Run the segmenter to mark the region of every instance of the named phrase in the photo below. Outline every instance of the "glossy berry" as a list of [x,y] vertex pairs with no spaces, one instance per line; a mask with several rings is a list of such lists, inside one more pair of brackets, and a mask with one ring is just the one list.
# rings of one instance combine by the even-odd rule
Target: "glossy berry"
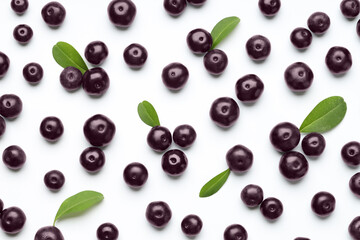
[[347,48],[341,47],[335,46],[337,47],[334,47],[330,48],[326,56],[325,61],[328,68],[332,73],[337,75],[346,73],[351,67],[352,65],[352,58],[351,54]]
[[360,197],[360,172],[359,172],[355,174],[354,174],[351,178],[349,182],[349,186],[351,190],[356,196]]
[[315,12],[308,18],[307,23],[308,26],[311,31],[316,34],[323,34],[327,31],[330,26],[331,22],[329,17],[326,13],[322,12]]
[[3,201],[0,199],[0,216],[2,211],[3,211],[4,205]]
[[271,44],[269,40],[265,37],[261,35],[255,35],[248,40],[246,44],[246,49],[247,53],[252,60],[256,61],[260,61],[264,60],[270,55],[271,49]]
[[309,238],[299,237],[298,237],[293,240],[311,240]]
[[309,30],[305,28],[300,27],[293,30],[290,36],[290,39],[293,45],[298,49],[305,49],[309,47],[311,45],[312,41],[312,34]]
[[225,230],[223,236],[224,240],[247,240],[248,236],[246,229],[241,225],[237,224],[235,224],[228,226]]
[[182,64],[177,62],[173,62],[175,63],[171,63],[164,67],[164,68],[162,72],[162,80],[165,86],[169,89],[175,91],[181,90],[184,87],[188,80],[189,76],[189,72],[187,68]]
[[170,176],[179,176],[183,174],[183,173],[186,169],[188,164],[188,160],[184,152],[180,150],[176,149],[172,150],[170,150],[165,153],[162,157],[162,161],[161,162],[162,168],[166,174],[167,173]]
[[84,150],[83,151],[80,156],[80,163],[86,171],[91,173],[95,173],[101,170],[103,167],[105,163],[105,155],[103,151],[99,148],[95,147],[89,147]]
[[0,115],[4,117],[4,118],[13,119],[19,116],[22,111],[22,109],[23,105],[21,100],[17,95],[11,94],[5,94],[0,97]]
[[4,77],[6,74],[8,70],[10,65],[10,61],[6,54],[2,52],[0,52],[0,78]]
[[263,14],[264,15],[270,17],[276,15],[280,9],[281,5],[281,1],[279,0],[259,0],[258,5],[260,9]]
[[64,68],[60,75],[60,82],[64,89],[65,89],[68,91],[74,91],[78,89],[82,86],[82,74],[80,70],[74,67],[66,67],[68,68]]
[[168,224],[171,219],[172,215],[172,212],[168,204],[164,202],[160,201],[154,201],[156,202],[152,202],[147,206],[146,213],[146,217],[148,221],[153,227],[158,228],[163,228]]
[[131,44],[126,48],[125,49],[123,53],[123,57],[125,62],[129,67],[137,69],[142,67],[145,63],[147,59],[148,55],[148,53],[146,49],[141,45],[136,43],[132,44]]
[[130,26],[134,20],[136,15],[136,7],[134,3],[130,0],[114,0],[109,3],[107,11],[108,11],[108,16],[110,20],[114,25],[118,27],[125,28]]
[[323,152],[325,148],[326,144],[325,138],[319,133],[313,132],[314,133],[310,133],[305,136],[302,141],[302,147],[303,151],[307,156],[316,157],[320,156]]
[[118,238],[119,233],[117,228],[114,224],[110,223],[105,223],[101,225],[100,225],[97,230],[97,239],[100,240],[117,240]]
[[194,6],[201,6],[205,4],[206,2],[206,0],[187,0],[188,3]]
[[63,186],[65,182],[65,177],[62,172],[61,172],[57,170],[54,170],[47,172],[44,177],[44,182],[46,186],[49,190],[56,191],[60,190]]
[[300,140],[300,132],[298,128],[293,124],[288,122],[283,122],[278,124],[271,130],[270,135],[270,140],[275,149],[280,152],[286,152],[291,150],[295,148],[298,144]]
[[211,34],[207,31],[203,29],[199,28],[198,28],[189,32],[187,36],[187,44],[189,48],[193,53],[197,54],[201,54],[205,53],[210,50],[211,47],[213,42]]
[[356,141],[351,141],[343,146],[341,150],[341,155],[343,160],[347,165],[351,167],[355,167],[360,165],[360,143]]
[[20,43],[21,44],[27,44],[31,39],[33,35],[33,31],[30,26],[29,26],[25,24],[21,24],[17,26],[16,26],[14,30],[13,31],[13,35],[14,39]]
[[175,17],[178,16],[183,13],[187,6],[187,4],[186,0],[164,0],[163,5],[165,9],[168,14]]
[[242,145],[236,145],[227,151],[226,158],[227,164],[232,172],[238,173],[242,173],[247,171],[251,168],[253,161],[253,154],[250,149]]
[[226,97],[222,97],[217,99],[212,103],[212,105],[210,111],[210,116],[214,123],[220,127],[224,128],[228,128],[234,125],[237,119],[239,118],[240,112],[239,106],[237,104],[232,98]]
[[96,65],[99,65],[103,63],[107,57],[108,55],[108,49],[105,43],[101,41],[94,41],[90,43],[89,43],[85,49],[85,54],[84,52],[85,57],[89,63]]
[[348,230],[349,233],[351,237],[355,240],[360,240],[360,216],[356,217],[355,217],[349,225]]
[[343,0],[340,5],[340,8],[343,15],[347,18],[352,19],[358,16],[360,12],[360,4],[359,0]]
[[214,49],[210,51],[204,56],[203,61],[205,68],[210,74],[215,75],[219,75],[223,73],[227,67],[228,63],[228,59],[226,54],[222,50],[216,49]]
[[25,12],[28,8],[29,5],[28,0],[12,0],[11,3],[11,7],[15,13],[20,14],[18,15],[25,13]]
[[51,226],[47,226],[39,229],[36,233],[34,240],[64,240],[64,238],[61,232],[57,227]]
[[115,134],[116,130],[115,124],[109,118],[104,115],[98,114],[96,114],[88,119],[85,123],[83,127],[83,130],[85,137],[90,144],[94,146],[100,147],[104,147],[108,145],[112,140]]
[[311,206],[314,213],[321,217],[325,217],[328,216],[334,211],[335,207],[336,201],[334,197],[331,193],[325,192],[320,192],[316,194],[315,194],[311,202]]
[[302,62],[298,62],[291,64],[285,71],[284,76],[287,86],[294,92],[305,92],[311,86],[313,81],[314,75],[312,71],[308,65]]
[[161,126],[154,126],[150,131],[147,136],[147,142],[150,148],[157,152],[162,152],[166,150],[171,144],[172,143],[172,139],[170,131],[166,128]]
[[246,186],[245,186],[240,195],[241,197],[241,199],[246,206],[251,208],[259,206],[262,203],[264,195],[261,187],[257,185],[250,184]]
[[43,76],[43,69],[40,64],[34,62],[27,64],[23,69],[23,76],[27,82],[28,82],[31,84],[36,84],[40,82],[42,80]]
[[260,210],[264,217],[269,220],[275,220],[279,218],[282,215],[283,211],[283,206],[280,200],[276,199],[278,198],[268,197],[270,198],[267,198],[262,202],[260,206]]
[[7,147],[3,152],[2,158],[4,163],[9,169],[16,170],[22,168],[26,161],[26,155],[24,151],[18,146],[14,145]]
[[253,74],[249,74],[242,77],[236,82],[235,89],[237,98],[241,101],[245,103],[253,103],[257,101],[260,97],[262,94],[264,90],[264,85],[262,81],[257,75]]
[[281,173],[287,180],[292,181],[296,181],[301,179],[305,176],[308,171],[309,165],[308,167],[308,162],[304,155],[298,152],[292,151],[283,154],[280,160],[279,167],[279,169]]
[[59,2],[53,1],[51,2],[50,2],[43,7],[41,12],[42,16],[43,19],[48,26],[53,27],[59,27],[63,22],[66,16],[66,11],[64,7]]
[[108,76],[104,69],[103,69],[99,67],[95,67],[86,71],[83,76],[83,88],[88,95],[93,96],[99,97],[106,93],[110,85],[110,81]]
[[1,212],[0,219],[0,226],[3,231],[8,234],[15,234],[20,232],[23,228],[26,222],[26,216],[22,210],[20,208],[16,207],[10,207],[6,209],[5,209]]
[[186,124],[176,127],[173,133],[173,139],[175,143],[179,146],[183,148],[187,148],[191,146],[192,146],[196,139],[197,135],[195,129],[191,126]]
[[60,119],[56,117],[52,116],[51,116],[43,119],[40,125],[40,132],[41,134],[47,141],[52,142],[59,140],[62,135],[64,131],[64,128],[62,123]]
[[[356,25],[356,31],[358,36],[360,37],[360,21],[359,19]],[[1,68],[1,67],[0,66],[0,68]],[[0,75],[1,75],[1,74],[0,73]]]
[[139,188],[143,186],[147,181],[148,177],[148,172],[146,168],[143,164],[136,162],[132,163],[131,163],[124,169],[123,176],[124,180],[129,187],[135,188]]
[[0,116],[0,137],[5,133],[6,129],[6,123],[3,117]]
[[191,214],[187,216],[182,220],[181,225],[182,232],[188,237],[194,237],[198,235],[201,231],[202,229],[203,223],[199,216]]

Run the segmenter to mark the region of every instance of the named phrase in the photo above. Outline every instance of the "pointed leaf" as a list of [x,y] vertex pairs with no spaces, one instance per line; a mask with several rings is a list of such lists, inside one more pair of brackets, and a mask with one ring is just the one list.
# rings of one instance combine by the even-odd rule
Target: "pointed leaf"
[[211,32],[211,35],[213,40],[213,44],[211,49],[213,49],[226,37],[233,31],[240,21],[241,20],[237,17],[233,16],[234,17],[228,17],[223,19],[215,25],[215,26]]
[[54,45],[52,50],[53,56],[55,60],[58,64],[64,68],[72,66],[78,69],[84,74],[88,69],[88,68],[83,59],[75,48],[69,44],[65,42],[59,42],[55,45]]
[[214,194],[220,190],[220,188],[224,185],[228,178],[230,174],[230,169],[228,169],[223,172],[219,174],[213,178],[203,186],[199,194],[199,195],[201,198],[208,197]]
[[138,108],[138,114],[142,121],[146,124],[152,127],[159,126],[160,124],[158,116],[155,109],[152,105],[152,104],[147,101],[142,101],[144,102],[139,103]]

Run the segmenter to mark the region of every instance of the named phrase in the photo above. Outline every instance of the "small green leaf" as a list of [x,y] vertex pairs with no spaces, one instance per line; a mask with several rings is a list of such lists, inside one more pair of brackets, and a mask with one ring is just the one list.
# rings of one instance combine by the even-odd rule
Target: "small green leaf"
[[147,101],[142,101],[144,102],[139,103],[138,108],[138,114],[142,121],[146,124],[152,127],[159,126],[160,124],[158,116],[155,109],[152,105],[152,104]]
[[317,132],[321,133],[330,130],[338,125],[342,121],[345,116],[347,109],[346,103],[342,97],[336,96],[327,98],[322,101],[317,105],[315,107],[306,118],[303,122],[300,128],[300,132],[306,133],[311,132]]
[[63,202],[60,207],[56,215],[53,225],[55,225],[56,221],[67,216],[85,211],[96,204],[100,202],[104,199],[104,196],[100,193],[93,191],[84,191],[70,197]]
[[59,42],[55,45],[54,45],[52,50],[53,56],[55,60],[58,64],[64,68],[72,66],[78,69],[84,74],[88,69],[88,68],[83,59],[75,48],[69,44],[65,42]]
[[213,178],[203,186],[199,194],[199,195],[201,198],[208,197],[214,194],[220,190],[220,188],[224,185],[228,178],[230,174],[230,169],[228,169],[223,172],[219,174]]
[[215,25],[215,26],[211,32],[211,34],[213,41],[212,48],[210,49],[213,49],[227,36],[233,31],[240,21],[241,20],[237,17],[233,16],[234,17],[228,17],[223,19]]

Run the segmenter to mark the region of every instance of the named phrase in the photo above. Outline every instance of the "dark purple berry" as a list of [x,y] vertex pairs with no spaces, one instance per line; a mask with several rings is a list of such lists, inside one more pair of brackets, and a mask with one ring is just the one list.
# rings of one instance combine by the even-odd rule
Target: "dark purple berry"
[[336,201],[334,197],[331,193],[325,192],[320,192],[316,194],[315,194],[311,202],[311,206],[314,213],[321,217],[326,217],[328,216],[334,211],[335,207]]
[[101,225],[100,225],[97,230],[97,239],[100,240],[117,240],[118,238],[119,233],[117,228],[114,224],[110,223],[105,223]]
[[43,19],[48,26],[53,27],[59,27],[63,22],[66,16],[66,11],[64,7],[59,2],[53,1],[51,2],[50,2],[43,7],[41,12],[42,16]]
[[278,124],[271,130],[270,135],[270,140],[275,149],[280,152],[285,152],[289,151],[293,149],[297,146],[300,141],[300,132],[298,128],[293,124],[288,122],[283,122]]
[[4,205],[3,201],[0,199],[0,216],[2,211],[3,211]]
[[310,133],[305,136],[302,141],[302,147],[303,151],[307,156],[316,157],[320,156],[323,152],[325,148],[326,144],[325,138],[319,133],[313,132],[314,133]]
[[20,15],[24,13],[28,8],[29,5],[28,0],[12,0],[11,3],[11,7],[15,13],[19,14]]
[[206,0],[187,0],[188,3],[194,6],[201,6],[205,4]]
[[264,195],[261,187],[257,185],[249,184],[242,190],[240,195],[241,197],[241,199],[246,206],[251,208],[259,206],[262,203]]
[[[360,21],[359,19],[356,25],[356,31],[358,36],[360,37]],[[1,74],[0,73],[0,75],[1,75]]]
[[356,141],[351,141],[343,146],[341,151],[341,155],[343,160],[347,165],[351,167],[355,167],[360,165],[360,143]]
[[60,119],[56,117],[52,116],[51,116],[43,119],[40,125],[40,132],[41,134],[47,141],[52,142],[59,140],[62,135],[64,131],[64,128],[62,123]]
[[189,48],[193,53],[197,54],[201,54],[205,53],[210,50],[211,47],[213,42],[211,34],[207,31],[203,29],[199,28],[198,28],[189,32],[187,36],[187,44]]
[[142,67],[145,63],[147,59],[148,55],[148,53],[146,49],[141,45],[136,43],[132,43],[134,44],[130,44],[127,48],[126,47],[123,53],[123,57],[125,62],[129,67],[137,69]]
[[6,129],[6,123],[3,117],[0,116],[0,137],[5,133]]
[[269,40],[265,37],[261,35],[255,35],[248,40],[246,44],[246,50],[250,58],[255,61],[260,61],[264,60],[270,55],[271,51],[271,44]]
[[99,67],[95,67],[86,71],[83,76],[83,88],[88,95],[93,96],[101,96],[106,93],[110,85],[110,81],[108,76],[104,69],[103,69]]
[[115,125],[109,118],[105,116],[100,114],[96,114],[88,119],[85,123],[83,127],[83,130],[85,137],[90,144],[94,146],[101,147],[107,146],[111,141],[115,135],[116,129]]
[[143,186],[146,182],[148,178],[148,172],[146,168],[143,164],[136,162],[132,163],[131,163],[124,169],[123,176],[124,180],[128,186],[132,187],[133,188],[139,188]]
[[260,206],[260,210],[264,217],[269,220],[275,220],[279,218],[282,215],[283,211],[283,206],[280,200],[276,199],[278,198],[268,197],[270,198],[267,198],[262,202]]
[[253,154],[250,149],[242,145],[236,145],[227,151],[226,158],[227,164],[232,172],[238,173],[242,173],[248,171],[251,167],[253,163]]
[[258,5],[260,9],[263,14],[264,15],[269,17],[274,16],[277,14],[280,9],[281,5],[281,1],[279,0],[259,0]]
[[61,232],[57,227],[53,226],[47,226],[39,229],[36,234],[34,240],[64,240],[64,238]]
[[13,32],[13,36],[15,40],[19,42],[21,44],[27,44],[31,39],[33,35],[33,31],[30,26],[29,26],[25,24],[21,24],[17,26],[16,26]]
[[350,224],[348,228],[348,231],[351,237],[355,240],[360,240],[360,216],[359,216],[355,218],[354,218]]
[[150,131],[147,136],[147,142],[150,148],[157,152],[162,152],[166,150],[171,145],[172,141],[171,133],[170,132],[167,128],[160,126],[154,126]]
[[147,206],[146,213],[146,217],[148,221],[153,227],[158,228],[163,228],[168,224],[171,219],[172,215],[172,212],[168,204],[164,202],[160,201],[155,201],[157,202],[152,202]]
[[23,76],[27,82],[28,82],[31,84],[36,84],[40,82],[42,80],[43,76],[43,69],[40,64],[34,62],[27,64],[23,69]]
[[259,99],[262,94],[264,90],[264,85],[260,78],[257,75],[253,74],[249,74],[242,77],[236,82],[235,89],[237,97],[239,100],[245,103],[251,103],[255,102]]
[[107,11],[108,11],[108,15],[110,20],[115,26],[123,28],[128,27],[131,25],[135,18],[136,14],[136,7],[134,3],[130,0],[114,0],[109,3]]
[[183,174],[183,173],[186,169],[188,164],[188,160],[184,152],[180,150],[176,149],[172,150],[170,150],[165,153],[162,157],[162,161],[161,162],[162,168],[166,174],[167,173],[170,176],[179,176]]
[[360,4],[359,0],[343,0],[340,5],[340,8],[343,15],[347,18],[352,19],[358,16],[360,12]]
[[298,237],[293,240],[311,240],[309,238],[299,237]]
[[203,61],[205,68],[210,74],[215,75],[219,75],[223,73],[227,67],[228,63],[228,59],[226,54],[222,50],[216,49],[214,49],[210,51],[204,56]]
[[191,126],[186,124],[176,127],[173,133],[173,139],[175,143],[179,146],[183,148],[187,148],[193,145],[193,144],[196,139],[197,135],[195,129]]
[[0,78],[4,77],[6,74],[8,70],[10,65],[10,61],[6,54],[5,54],[2,52],[0,52]]
[[105,43],[101,41],[94,41],[90,43],[89,43],[85,49],[85,54],[84,52],[85,57],[89,63],[96,65],[99,65],[103,63],[107,57],[108,55],[108,49]]
[[186,216],[182,221],[181,224],[181,228],[184,234],[189,237],[194,237],[198,235],[201,231],[203,225],[202,221],[199,216],[191,214],[191,215]]
[[307,24],[309,28],[313,33],[318,34],[323,34],[327,31],[331,24],[329,16],[326,13],[322,12],[314,12],[308,19]]
[[305,92],[311,85],[313,81],[314,75],[312,71],[308,65],[302,62],[298,62],[291,64],[285,71],[284,76],[287,86],[294,92]]
[[4,209],[1,213],[0,218],[0,226],[2,230],[6,233],[11,235],[16,234],[20,232],[24,226],[26,221],[26,216],[22,210],[20,208],[16,207],[10,207],[6,209]]
[[175,17],[178,16],[183,13],[187,6],[187,4],[186,0],[164,0],[163,5],[165,9],[168,14]]
[[62,172],[61,172],[57,170],[54,170],[47,172],[44,177],[44,182],[46,186],[49,190],[56,191],[60,190],[63,186],[65,182],[65,177]]
[[330,48],[326,56],[325,61],[328,68],[333,74],[337,75],[346,73],[351,67],[352,65],[352,58],[351,54],[347,48],[341,47],[335,46],[337,47],[334,47]]
[[225,230],[223,236],[224,240],[247,240],[248,236],[246,229],[241,225],[237,224],[235,224],[228,226]]
[[74,67],[67,67],[61,72],[60,77],[60,82],[64,89],[65,89],[68,91],[74,91],[78,89],[82,86],[82,74],[80,70]]
[[9,169],[16,170],[22,168],[26,161],[26,155],[24,151],[18,146],[14,145],[7,147],[3,152],[2,158],[4,163]]
[[13,119],[19,116],[22,111],[22,109],[23,105],[21,100],[17,95],[11,94],[5,94],[0,97],[0,116],[1,114],[4,118]]
[[239,106],[237,104],[232,98],[228,97],[223,97],[216,99],[212,104],[210,111],[210,115],[211,119],[215,122],[216,125],[223,128],[228,128],[234,125],[237,119],[239,118],[240,112]]
[[360,172],[357,173],[351,177],[350,181],[349,182],[349,186],[351,190],[356,196],[360,197]]
[[290,36],[290,39],[293,45],[298,49],[305,49],[309,47],[311,45],[312,41],[312,34],[309,30],[305,28],[300,27],[293,30]]
[[164,68],[162,72],[162,80],[165,86],[169,89],[175,91],[181,90],[184,87],[188,80],[189,76],[189,72],[187,68],[182,64],[177,62],[173,62],[175,63],[171,63],[164,67]]
[[91,173],[95,173],[101,170],[105,163],[105,155],[103,151],[99,148],[95,147],[89,147],[84,150],[83,151],[80,156],[80,163],[86,171],[90,172]]
[[283,154],[280,160],[279,167],[279,169],[281,173],[287,180],[292,181],[296,181],[301,179],[305,176],[308,171],[309,165],[308,167],[308,162],[304,155],[298,152],[292,151]]

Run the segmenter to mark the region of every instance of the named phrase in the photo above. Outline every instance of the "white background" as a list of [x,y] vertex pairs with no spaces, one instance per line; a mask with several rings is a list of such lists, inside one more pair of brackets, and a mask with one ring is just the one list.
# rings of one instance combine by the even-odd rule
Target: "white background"
[[[65,22],[58,30],[50,29],[41,18],[41,8],[48,2],[44,0],[32,0],[26,15],[18,16],[10,9],[10,1],[1,0],[0,5],[0,50],[6,53],[12,61],[9,71],[0,82],[0,94],[13,93],[20,96],[24,103],[22,115],[14,121],[7,121],[6,134],[0,139],[0,151],[13,144],[21,146],[27,154],[27,162],[21,171],[13,172],[0,163],[0,196],[7,206],[20,206],[27,215],[27,222],[22,232],[13,238],[0,231],[0,239],[32,239],[39,228],[51,224],[62,201],[75,193],[88,189],[102,192],[106,198],[102,203],[81,216],[57,222],[66,239],[96,239],[96,228],[104,222],[113,222],[119,229],[119,239],[127,240],[154,239],[188,239],[181,233],[180,224],[184,216],[191,213],[198,214],[205,224],[198,240],[222,239],[224,229],[230,224],[239,223],[247,229],[250,239],[293,239],[299,236],[308,237],[313,240],[330,239],[351,239],[346,229],[351,220],[360,213],[360,200],[349,191],[348,181],[358,170],[349,168],[341,161],[340,152],[342,145],[352,140],[359,140],[360,123],[359,79],[360,73],[359,62],[360,42],[355,30],[357,20],[349,21],[342,16],[339,7],[340,1],[318,0],[284,1],[278,15],[272,19],[265,18],[260,12],[256,0],[210,0],[201,8],[188,7],[179,18],[170,17],[163,8],[162,1],[135,0],[137,15],[131,27],[126,30],[117,29],[108,21],[107,6],[109,1],[87,0],[61,0],[67,11]],[[278,168],[280,154],[273,150],[268,138],[270,130],[279,122],[289,121],[299,126],[308,113],[320,100],[333,95],[343,96],[348,104],[348,112],[343,122],[333,130],[325,134],[327,145],[325,152],[319,159],[309,159],[309,172],[301,182],[290,184],[280,174]],[[52,58],[51,48],[58,41],[70,42],[82,55],[87,44],[94,40],[103,40],[109,48],[109,57],[103,65],[111,79],[110,90],[100,99],[89,98],[82,89],[74,93],[67,93],[58,82],[61,69]],[[167,176],[160,167],[161,154],[154,153],[146,144],[146,137],[150,128],[141,122],[137,114],[137,104],[145,99],[153,103],[159,114],[161,123],[172,131],[177,125],[189,123],[197,130],[198,138],[193,147],[185,151],[189,160],[188,169],[182,177],[174,179]],[[241,22],[234,32],[218,46],[228,54],[229,66],[221,77],[213,77],[204,70],[201,57],[195,56],[188,50],[185,39],[190,30],[200,27],[209,30],[221,19],[233,15],[240,16]],[[241,111],[239,121],[229,130],[219,129],[210,119],[208,113],[212,101],[223,96],[236,98],[234,88],[237,79],[248,73],[255,73],[263,80],[265,87],[263,95],[254,106],[246,106],[238,101]],[[79,163],[79,154],[89,145],[83,136],[82,127],[86,119],[97,113],[105,114],[115,122],[117,130],[114,140],[105,150],[107,161],[101,172],[95,175],[87,174]],[[197,196],[203,184],[226,168],[225,153],[235,144],[243,144],[254,152],[254,165],[248,173],[240,176],[232,174],[223,188],[211,198],[201,199]],[[265,220],[258,209],[250,210],[241,202],[239,195],[243,187],[249,183],[259,184],[263,189],[266,197],[278,197],[284,204],[284,213],[278,221],[271,223]],[[322,38],[314,36],[312,46],[304,52],[297,51],[289,41],[290,32],[296,27],[306,27],[307,16],[316,11],[324,11],[331,17],[331,28]],[[282,75],[286,67],[296,61],[303,61],[311,67],[315,76],[312,87],[304,95],[295,95],[286,86]],[[329,48],[338,45],[347,47],[353,55],[353,67],[344,77],[334,77],[325,66],[324,59]],[[175,61],[181,62],[189,68],[190,78],[185,88],[177,93],[170,92],[164,86],[160,77],[163,66]],[[156,230],[147,223],[144,215],[147,204],[155,200],[166,201],[172,209],[173,217],[169,225],[161,231]],[[272,46],[271,56],[264,63],[253,63],[245,52],[245,42],[254,34],[262,34],[270,39]],[[147,166],[149,173],[148,183],[139,191],[130,190],[123,180],[122,173],[125,165],[137,160]],[[312,196],[321,189],[333,193],[337,201],[335,212],[329,218],[321,219],[312,214],[310,203]],[[53,115],[60,117],[66,130],[60,141],[54,144],[47,143],[39,134],[39,126],[42,118]],[[139,71],[130,70],[123,61],[122,51],[134,41],[147,47],[149,55],[146,65]],[[44,78],[38,86],[31,86],[23,79],[22,68],[31,61],[40,63],[44,69]],[[43,183],[44,173],[57,168],[65,174],[66,183],[59,193],[51,193]],[[11,37],[14,26],[25,23],[33,27],[34,37],[28,45],[22,47]]]

